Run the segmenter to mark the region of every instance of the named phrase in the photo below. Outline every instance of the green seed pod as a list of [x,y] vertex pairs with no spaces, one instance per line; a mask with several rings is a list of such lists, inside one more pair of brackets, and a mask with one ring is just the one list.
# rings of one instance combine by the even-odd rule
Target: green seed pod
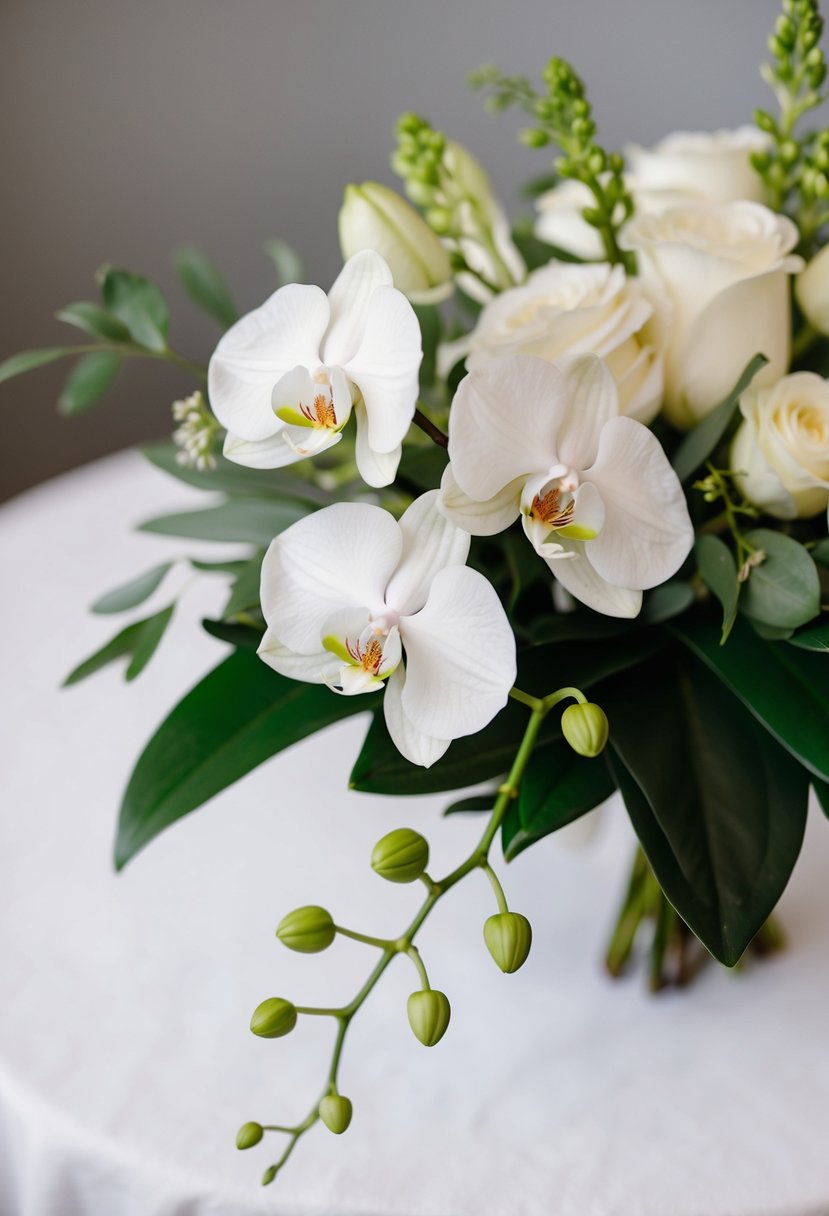
[[333,920],[329,913],[322,907],[311,905],[296,909],[285,916],[276,928],[276,935],[286,947],[297,952],[310,954],[320,952],[328,948],[336,937],[336,932]]
[[491,915],[485,922],[483,932],[487,947],[495,962],[504,973],[510,974],[518,970],[525,962],[531,948],[532,932],[530,922],[521,914],[508,912]]
[[451,1011],[448,999],[444,993],[436,990],[424,990],[411,993],[407,1003],[407,1014],[412,1031],[421,1043],[429,1047],[436,1045],[444,1035],[450,1021]]
[[418,833],[408,828],[401,828],[388,833],[374,847],[371,858],[371,865],[377,874],[389,881],[399,883],[409,883],[418,879],[425,872],[429,859],[429,847],[427,841]]
[[562,713],[561,724],[563,734],[570,746],[580,755],[591,758],[598,756],[603,749],[608,739],[609,727],[605,712],[595,703],[578,703],[570,706]]
[[251,1031],[258,1036],[266,1038],[278,1038],[290,1033],[296,1025],[297,1017],[297,1010],[292,1003],[281,998],[272,997],[261,1002],[252,1015],[250,1026]]
[[236,1147],[240,1150],[245,1150],[253,1147],[261,1141],[264,1133],[261,1125],[253,1120],[242,1125],[237,1134],[236,1141]]
[[351,1101],[347,1098],[339,1094],[328,1094],[320,1101],[319,1108],[320,1117],[325,1126],[334,1134],[339,1135],[345,1132],[349,1126],[352,1118],[353,1108]]

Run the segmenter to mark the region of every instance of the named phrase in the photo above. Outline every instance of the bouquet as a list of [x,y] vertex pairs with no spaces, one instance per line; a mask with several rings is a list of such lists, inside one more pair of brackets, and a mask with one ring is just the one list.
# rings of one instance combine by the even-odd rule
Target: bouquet
[[[829,132],[802,123],[823,102],[826,73],[817,0],[784,0],[764,70],[775,104],[739,131],[671,134],[654,148],[605,149],[582,80],[565,60],[551,59],[539,87],[486,65],[471,77],[495,112],[517,107],[531,117],[522,142],[543,152],[546,172],[528,187],[537,213],[512,229],[482,167],[468,150],[413,113],[399,119],[392,163],[410,200],[376,181],[347,186],[338,223],[344,265],[329,291],[303,283],[298,257],[281,241],[268,245],[282,283],[265,303],[240,317],[224,278],[197,249],[179,249],[175,263],[186,292],[223,330],[206,367],[170,346],[168,305],[146,277],[107,265],[98,273],[101,301],[70,303],[57,316],[87,334],[86,344],[24,352],[0,365],[1,380],[66,357],[76,358],[58,405],[72,415],[98,402],[129,358],[160,358],[193,374],[193,394],[173,404],[173,439],[144,449],[154,466],[223,500],[196,511],[149,520],[141,527],[164,535],[246,543],[248,557],[189,562],[198,576],[229,581],[225,611],[202,626],[225,646],[225,658],[173,708],[137,761],[120,808],[114,862],[120,868],[165,829],[277,752],[348,715],[371,711],[371,723],[348,780],[351,788],[394,796],[478,788],[446,808],[482,817],[479,845],[447,875],[430,871],[428,841],[409,825],[378,841],[370,865],[386,881],[423,884],[420,911],[393,939],[342,924],[316,904],[287,912],[275,932],[286,948],[323,953],[339,934],[362,942],[373,959],[361,988],[345,1006],[312,1009],[272,994],[253,1011],[251,1031],[267,1040],[288,1036],[301,1016],[331,1019],[333,1054],[305,1119],[295,1125],[246,1121],[237,1135],[240,1150],[278,1140],[263,1182],[271,1183],[302,1137],[319,1123],[337,1135],[349,1128],[353,1105],[338,1087],[339,1064],[350,1025],[398,955],[413,970],[407,1017],[419,1043],[434,1046],[450,1027],[450,996],[432,985],[417,933],[456,885],[481,870],[492,884],[493,912],[482,927],[485,947],[503,973],[520,969],[531,948],[531,924],[510,902],[492,858],[496,839],[507,862],[619,791],[640,843],[605,961],[614,976],[631,962],[637,937],[646,937],[651,987],[686,982],[705,950],[726,967],[782,941],[772,914],[801,849],[810,786],[829,814],[829,244]],[[66,678],[70,685],[119,660],[133,680],[158,651],[176,604],[131,622]],[[165,583],[168,561],[99,598],[92,611],[108,615],[137,609]]]

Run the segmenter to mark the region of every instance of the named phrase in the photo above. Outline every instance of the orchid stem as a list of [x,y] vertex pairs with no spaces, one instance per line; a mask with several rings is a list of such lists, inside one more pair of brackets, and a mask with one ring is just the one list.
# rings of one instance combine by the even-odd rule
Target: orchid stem
[[413,422],[417,426],[436,444],[445,449],[448,447],[448,436],[429,419],[420,409],[416,409],[413,418]]

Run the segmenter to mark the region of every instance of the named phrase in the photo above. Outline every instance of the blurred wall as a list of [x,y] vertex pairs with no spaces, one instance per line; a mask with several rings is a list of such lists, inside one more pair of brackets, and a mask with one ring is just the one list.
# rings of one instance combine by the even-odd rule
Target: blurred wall
[[[76,332],[52,319],[57,306],[95,296],[93,272],[104,260],[146,273],[164,287],[173,311],[172,345],[205,360],[218,335],[211,322],[195,313],[175,282],[168,253],[177,243],[195,242],[221,266],[243,310],[258,304],[273,288],[273,272],[260,247],[269,236],[281,236],[301,250],[309,279],[328,286],[338,267],[335,218],[345,182],[373,178],[395,183],[388,166],[394,118],[403,109],[417,109],[470,147],[487,163],[499,193],[515,213],[520,179],[545,171],[546,154],[516,144],[517,115],[489,116],[464,84],[464,73],[484,60],[534,76],[552,53],[571,58],[587,81],[605,143],[651,142],[673,127],[712,128],[746,122],[766,91],[756,71],[779,4],[777,0],[286,0],[0,0],[0,232],[3,309],[0,358],[24,348],[75,341]],[[54,365],[0,386],[0,496],[5,497],[73,465],[169,430],[169,403],[189,382],[171,369],[132,361],[101,408],[72,420],[59,420],[53,407],[69,364]]]

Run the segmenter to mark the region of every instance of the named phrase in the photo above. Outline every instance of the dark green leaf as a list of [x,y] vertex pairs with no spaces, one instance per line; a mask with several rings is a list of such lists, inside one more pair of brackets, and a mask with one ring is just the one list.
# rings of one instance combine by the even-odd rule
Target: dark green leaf
[[206,632],[217,639],[230,644],[237,648],[257,651],[263,635],[263,629],[259,629],[247,624],[232,623],[207,619],[202,619],[202,625]]
[[258,609],[260,604],[260,585],[263,554],[260,550],[255,556],[243,569],[236,578],[223,613],[224,618],[230,618],[250,609]]
[[829,818],[829,783],[824,782],[813,778],[812,785],[815,792],[818,803],[825,815]]
[[92,612],[101,614],[118,613],[132,608],[142,603],[152,595],[174,563],[168,560],[99,598],[91,607]]
[[442,332],[441,313],[435,305],[413,305],[421,329],[423,352],[423,359],[420,367],[419,378],[422,393],[427,391],[435,384],[437,354]]
[[603,759],[586,759],[577,755],[562,739],[537,749],[532,756],[520,788],[518,800],[511,806],[502,828],[502,842],[505,858],[510,861],[526,848],[575,820],[601,803],[613,793],[615,784]]
[[301,259],[294,249],[282,240],[274,238],[267,241],[264,246],[264,250],[275,266],[279,286],[301,281],[303,276],[303,267]]
[[69,304],[56,313],[57,319],[77,327],[92,337],[107,341],[122,343],[130,341],[130,332],[126,325],[116,316],[92,302],[80,301]]
[[252,469],[232,463],[221,456],[217,456],[217,466],[214,470],[204,471],[178,464],[176,458],[180,450],[174,443],[169,441],[142,447],[141,452],[152,465],[178,480],[201,490],[244,496],[249,498],[258,497],[281,500],[287,498],[316,504],[325,505],[334,501],[331,494],[319,489],[298,473],[285,470],[268,470]]
[[829,654],[829,623],[805,630],[793,635],[789,639],[790,644],[804,649],[821,653]]
[[829,682],[815,657],[786,644],[765,642],[758,638],[744,622],[738,621],[726,647],[721,647],[708,624],[683,622],[670,627],[681,642],[706,663],[768,731],[814,775],[829,781]]
[[478,813],[492,811],[497,797],[497,792],[493,790],[489,793],[470,796],[459,800],[447,806],[443,812],[444,816],[463,813]]
[[55,361],[63,357],[72,356],[78,353],[76,347],[69,347],[47,348],[25,351],[10,357],[0,364],[0,383]]
[[225,328],[232,326],[238,318],[238,312],[229,289],[223,278],[213,263],[194,247],[184,246],[174,251],[173,260],[178,276],[186,292],[197,305],[217,320]]
[[167,337],[169,329],[169,314],[166,303],[158,287],[148,279],[133,273],[111,267],[103,267],[99,273],[102,295],[106,307],[126,325],[134,341],[145,348],[159,352],[167,349]]
[[725,543],[716,536],[704,535],[697,539],[694,549],[700,575],[708,588],[718,599],[723,609],[721,644],[725,643],[735,622],[740,589],[741,585],[738,581],[736,563],[733,555]]
[[93,405],[102,397],[114,381],[120,367],[120,357],[116,354],[103,352],[84,355],[77,361],[65,383],[58,401],[58,410],[65,415],[73,415],[81,412]]
[[799,764],[777,745],[707,669],[688,655],[673,661],[663,656],[637,681],[622,677],[602,687],[602,702],[612,722],[609,762],[646,855],[668,899],[716,958],[733,966],[779,901],[801,846],[806,817],[808,776]]
[[[172,614],[172,606],[154,615],[131,624],[121,631],[100,649],[76,667],[64,680],[64,687],[68,687],[81,681],[121,657],[130,656],[131,660],[127,674],[128,679],[134,678],[150,658],[160,639]],[[136,654],[143,658],[138,670],[134,670]]]
[[189,558],[188,560],[193,569],[208,573],[221,573],[228,574],[237,577],[247,565],[247,561],[235,559],[211,561]]
[[746,617],[754,631],[761,638],[768,641],[774,641],[789,640],[793,635],[794,631],[790,628],[769,625],[764,622],[756,620],[750,617]]
[[811,548],[810,553],[814,561],[823,566],[829,567],[829,538],[820,541]]
[[641,620],[653,624],[661,623],[685,612],[694,602],[694,593],[690,584],[680,580],[672,580],[661,585],[646,594],[641,615]]
[[361,697],[338,697],[325,687],[282,678],[250,652],[239,649],[212,671],[176,706],[147,745],[132,774],[121,807],[115,851],[115,864],[120,868],[161,831],[272,756],[335,721],[366,709]]
[[433,443],[418,445],[408,443],[404,445],[396,481],[405,487],[410,488],[416,493],[435,488],[440,485],[442,475],[448,461],[447,453]]
[[806,549],[790,537],[769,529],[756,529],[746,535],[746,539],[752,547],[765,553],[765,559],[752,569],[743,587],[741,609],[753,619],[781,629],[792,629],[811,621],[820,611],[820,582],[814,562]]
[[[387,733],[381,709],[377,711],[351,774],[350,787],[368,792],[399,795],[432,793],[479,783],[501,775],[509,769],[527,725],[527,709],[511,700],[484,730],[475,735],[455,740],[443,757],[428,769],[413,766],[401,756]],[[543,695],[559,687],[574,685],[586,690],[610,675],[641,663],[663,644],[655,631],[630,632],[623,646],[612,640],[596,639],[563,647],[556,644],[529,647],[519,654],[518,686],[535,695]],[[560,737],[559,715],[551,714],[543,726],[542,741]]]
[[235,498],[213,507],[154,518],[139,525],[140,531],[173,536],[215,541],[252,543],[261,548],[266,548],[274,536],[308,513],[307,506],[298,502]]
[[705,461],[725,434],[734,415],[738,400],[758,372],[769,360],[762,354],[756,354],[748,364],[732,389],[723,401],[713,409],[684,437],[673,458],[674,468],[680,480],[684,481],[691,477]]

